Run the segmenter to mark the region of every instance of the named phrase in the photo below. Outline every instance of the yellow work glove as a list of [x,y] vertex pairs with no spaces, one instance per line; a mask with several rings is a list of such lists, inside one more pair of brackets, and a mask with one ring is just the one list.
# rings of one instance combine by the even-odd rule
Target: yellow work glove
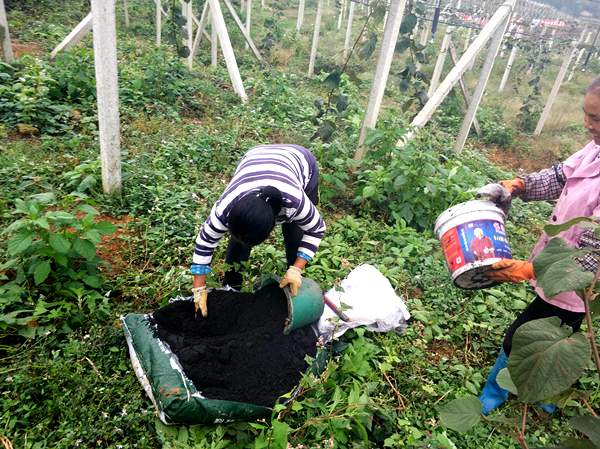
[[521,195],[525,193],[525,183],[523,179],[519,178],[517,178],[510,180],[502,180],[497,183],[501,185],[513,196],[517,196]]
[[193,295],[194,299],[194,304],[195,314],[194,319],[197,319],[198,314],[198,310],[200,310],[203,317],[206,317],[208,313],[207,305],[207,301],[208,291],[206,286],[199,286],[201,287],[192,288]]
[[301,269],[297,267],[292,265],[287,270],[279,285],[280,288],[284,288],[285,286],[289,286],[290,290],[292,296],[296,296],[301,285],[302,281],[301,275],[302,271]]
[[485,272],[486,277],[492,280],[500,282],[508,282],[517,283],[523,281],[527,281],[535,278],[534,268],[532,263],[525,261],[509,259],[505,259],[491,265],[489,271]]

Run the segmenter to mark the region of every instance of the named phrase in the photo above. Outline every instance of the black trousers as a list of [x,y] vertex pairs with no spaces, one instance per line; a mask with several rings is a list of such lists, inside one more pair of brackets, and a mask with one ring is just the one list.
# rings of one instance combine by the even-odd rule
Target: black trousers
[[[236,289],[241,289],[242,282],[243,278],[242,274],[238,271],[239,267],[234,265],[247,261],[251,255],[252,246],[247,246],[230,235],[225,260],[226,264],[233,265],[224,275],[224,285],[228,285]],[[304,234],[301,228],[296,223],[283,223],[282,228],[286,257],[288,265],[292,265],[296,260],[298,249]],[[318,192],[319,176],[318,169],[315,170],[305,190],[306,195],[315,206],[318,204]]]
[[506,332],[503,344],[503,349],[508,356],[512,348],[512,341],[515,331],[522,325],[533,320],[551,317],[555,316],[561,319],[561,323],[572,327],[574,332],[579,330],[585,315],[583,312],[574,312],[565,310],[548,303],[537,295],[531,304],[521,313],[511,325]]

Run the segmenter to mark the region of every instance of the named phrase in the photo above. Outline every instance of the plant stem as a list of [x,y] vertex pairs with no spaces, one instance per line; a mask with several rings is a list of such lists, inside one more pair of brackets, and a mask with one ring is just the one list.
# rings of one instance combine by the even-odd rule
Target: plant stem
[[589,305],[589,301],[595,296],[594,289],[600,275],[600,267],[596,272],[593,280],[591,284],[588,288],[584,293],[583,298],[585,309],[585,317],[588,330],[587,334],[592,348],[592,355],[599,375],[600,377],[600,356],[595,336],[591,314]]
[[[371,12],[367,17],[359,34],[355,40],[351,49],[340,71],[340,77],[345,71],[350,59],[352,56],[358,43],[362,37],[373,14],[372,10]],[[332,97],[336,87],[331,89],[328,98],[326,110],[330,108]]]
[[529,449],[527,444],[525,440],[525,434],[527,415],[528,409],[528,405],[529,404],[525,403],[523,409],[522,419],[521,423],[521,427],[518,433],[517,438],[517,439],[519,443],[523,449]]
[[584,398],[582,400],[585,406],[592,416],[597,417],[598,417],[598,415],[591,406],[588,401]]

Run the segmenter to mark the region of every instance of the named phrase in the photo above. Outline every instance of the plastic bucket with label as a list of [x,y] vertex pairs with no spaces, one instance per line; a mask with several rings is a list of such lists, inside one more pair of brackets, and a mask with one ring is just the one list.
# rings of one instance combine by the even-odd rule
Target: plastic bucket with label
[[435,234],[440,242],[454,283],[457,287],[465,289],[472,289],[485,288],[497,283],[489,279],[484,275],[490,265],[503,259],[512,259],[512,254],[504,225],[505,213],[491,201],[483,200],[473,200],[453,206],[440,214],[435,223]]

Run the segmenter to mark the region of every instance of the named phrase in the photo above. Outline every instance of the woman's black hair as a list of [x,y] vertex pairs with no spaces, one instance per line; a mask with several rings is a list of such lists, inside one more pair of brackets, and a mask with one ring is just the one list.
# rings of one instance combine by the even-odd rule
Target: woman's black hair
[[281,193],[277,188],[270,186],[266,186],[255,192],[251,192],[239,200],[231,210],[229,214],[229,231],[236,239],[249,246],[254,246],[266,240],[275,225],[276,218],[282,207],[283,201]]
[[586,90],[586,94],[590,94],[590,93],[594,95],[600,96],[600,76],[596,76],[590,83],[587,87]]

